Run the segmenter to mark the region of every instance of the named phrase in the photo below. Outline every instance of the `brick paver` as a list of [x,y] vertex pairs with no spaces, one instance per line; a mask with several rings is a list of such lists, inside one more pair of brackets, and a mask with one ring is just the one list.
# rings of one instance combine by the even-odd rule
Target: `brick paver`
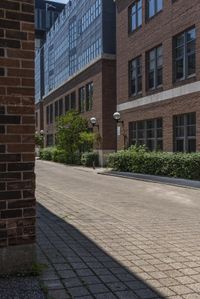
[[189,189],[112,177],[100,176],[94,171],[76,167],[68,167],[52,163],[37,161],[37,174],[38,182],[37,186],[38,212],[38,251],[39,261],[47,265],[41,278],[45,287],[49,288],[49,295],[53,298],[59,299],[72,298],[138,298],[142,299],[165,298],[171,299],[200,298],[200,190]]

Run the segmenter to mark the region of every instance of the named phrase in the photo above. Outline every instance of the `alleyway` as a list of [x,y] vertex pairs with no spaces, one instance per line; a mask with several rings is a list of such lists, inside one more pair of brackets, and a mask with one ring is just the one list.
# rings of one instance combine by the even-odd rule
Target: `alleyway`
[[75,298],[101,298],[105,299],[120,298],[146,298],[195,299],[200,297],[200,191],[196,190],[112,177],[102,176],[92,170],[75,167],[69,167],[48,162],[37,161],[36,169],[37,177],[38,222],[38,248],[40,262],[47,265],[42,276],[44,288],[49,290],[49,295],[56,299]]

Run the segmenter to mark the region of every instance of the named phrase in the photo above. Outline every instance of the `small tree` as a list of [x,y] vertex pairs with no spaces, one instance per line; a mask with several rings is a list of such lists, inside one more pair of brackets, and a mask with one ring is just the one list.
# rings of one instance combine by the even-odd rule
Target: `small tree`
[[85,131],[80,133],[80,140],[81,152],[86,152],[90,151],[93,147],[94,144],[96,140],[96,134],[89,132],[88,132]]
[[42,134],[36,133],[35,136],[35,145],[42,148],[44,145],[44,136]]
[[79,114],[78,112],[74,111],[69,111],[65,116],[61,116],[61,117],[57,119],[57,124],[56,145],[60,148],[66,150],[66,151],[69,155],[71,157],[72,163],[74,162],[74,158],[77,152],[78,153],[80,154],[83,150],[88,150],[92,148],[95,138],[93,133],[89,133],[88,130],[88,121]]

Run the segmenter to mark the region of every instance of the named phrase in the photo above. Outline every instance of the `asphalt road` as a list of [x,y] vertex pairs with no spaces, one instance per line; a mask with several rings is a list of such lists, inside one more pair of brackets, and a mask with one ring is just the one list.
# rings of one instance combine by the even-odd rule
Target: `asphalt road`
[[[41,259],[49,264],[50,270],[44,276],[44,280],[52,296],[63,298],[122,298],[148,298],[193,299],[200,298],[200,191],[196,190],[161,184],[100,175],[96,171],[79,167],[72,167],[38,160],[36,164],[37,184],[37,199],[40,205],[38,227],[39,225],[38,242]],[[73,272],[70,282],[78,279],[79,285],[68,284],[69,277],[63,277],[58,265],[65,263]],[[69,257],[68,250],[73,250],[75,264]],[[47,278],[53,273],[55,274],[51,280]],[[57,252],[58,260],[54,259]]]

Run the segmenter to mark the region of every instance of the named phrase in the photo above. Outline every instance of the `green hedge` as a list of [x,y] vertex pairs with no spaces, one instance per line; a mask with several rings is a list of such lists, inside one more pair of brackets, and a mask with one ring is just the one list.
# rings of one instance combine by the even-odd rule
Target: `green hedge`
[[79,165],[81,164],[80,160],[80,156],[79,153],[74,153],[76,154],[71,155],[64,150],[59,149],[55,147],[49,147],[40,150],[40,154],[39,156],[41,160],[53,161],[56,162],[66,164],[72,164]]
[[52,161],[53,151],[54,153],[55,148],[51,147],[48,148],[40,149],[39,156],[40,159],[43,160]]
[[95,167],[99,166],[99,158],[98,153],[94,152],[85,152],[87,153],[83,153],[81,159],[82,166],[83,165],[88,167],[97,166]]
[[133,146],[127,150],[118,152],[113,154],[109,155],[108,162],[108,166],[112,168],[117,171],[128,172],[140,173],[145,174],[165,176],[197,180],[200,180],[200,153],[193,153],[189,154],[185,153],[178,153],[156,152],[151,152],[147,151],[144,147],[137,147]]

